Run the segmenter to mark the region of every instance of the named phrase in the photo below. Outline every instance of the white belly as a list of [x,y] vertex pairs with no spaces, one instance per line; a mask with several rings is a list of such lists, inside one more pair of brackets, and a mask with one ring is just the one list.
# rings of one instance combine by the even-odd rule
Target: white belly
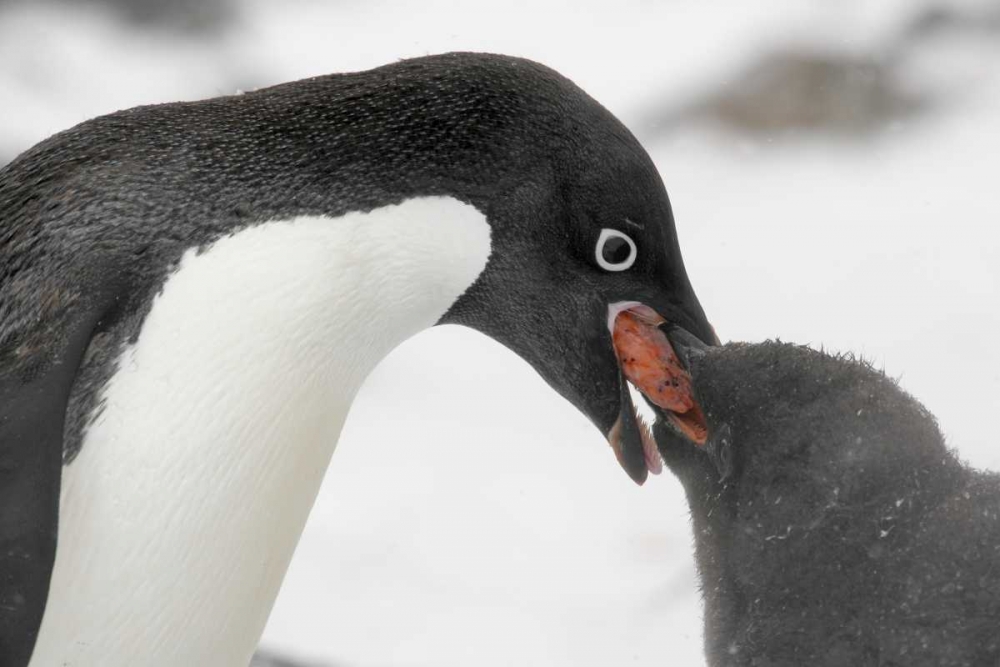
[[57,555],[48,602],[31,667],[245,667],[257,643],[356,391],[378,360],[406,338],[435,323],[484,268],[490,251],[489,226],[477,210],[450,198],[420,198],[369,213],[268,223],[220,240],[204,253],[189,252],[156,300],[135,345],[126,351],[105,393],[105,409],[85,437],[81,454],[64,470]]

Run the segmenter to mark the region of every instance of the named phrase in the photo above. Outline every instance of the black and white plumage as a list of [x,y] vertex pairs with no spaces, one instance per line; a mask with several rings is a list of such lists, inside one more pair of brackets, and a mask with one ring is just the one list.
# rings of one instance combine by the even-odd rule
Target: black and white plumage
[[[0,616],[0,665],[16,667],[58,664],[245,665],[251,656],[356,390],[377,361],[402,340],[440,321],[471,326],[512,348],[610,437],[628,474],[641,483],[647,472],[642,444],[608,332],[608,309],[639,301],[709,341],[713,335],[684,271],[668,198],[654,166],[632,135],[605,109],[558,73],[526,60],[479,54],[451,54],[404,61],[365,72],[321,77],[236,96],[131,109],[89,121],[41,142],[0,171]],[[632,241],[607,243],[609,228]]]

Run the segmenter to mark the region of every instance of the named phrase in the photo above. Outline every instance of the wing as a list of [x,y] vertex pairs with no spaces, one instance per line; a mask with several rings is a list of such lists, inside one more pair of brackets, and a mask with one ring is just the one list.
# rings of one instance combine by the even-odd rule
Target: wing
[[98,317],[85,318],[69,335],[53,336],[53,344],[61,348],[49,356],[50,362],[31,369],[5,372],[0,366],[0,665],[7,667],[26,667],[30,659],[44,611],[56,549],[65,416],[71,388],[80,362]]

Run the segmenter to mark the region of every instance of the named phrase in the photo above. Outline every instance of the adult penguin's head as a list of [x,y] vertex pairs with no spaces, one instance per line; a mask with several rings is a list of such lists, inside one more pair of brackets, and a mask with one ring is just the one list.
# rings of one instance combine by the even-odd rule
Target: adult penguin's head
[[[654,164],[635,138],[613,115],[569,81],[545,67],[523,60],[468,54],[444,56],[467,59],[467,81],[474,81],[467,103],[479,120],[451,139],[458,157],[450,172],[478,182],[464,187],[467,198],[485,213],[491,227],[492,254],[481,276],[441,320],[468,325],[498,340],[528,361],[552,387],[586,414],[611,443],[622,466],[635,481],[642,484],[649,470],[658,471],[659,462],[651,438],[637,419],[625,378],[633,381],[651,402],[670,410],[685,400],[682,371],[667,359],[673,354],[657,326],[665,322],[682,327],[709,344],[717,340],[685,272],[668,196]],[[490,181],[468,174],[477,164]]]

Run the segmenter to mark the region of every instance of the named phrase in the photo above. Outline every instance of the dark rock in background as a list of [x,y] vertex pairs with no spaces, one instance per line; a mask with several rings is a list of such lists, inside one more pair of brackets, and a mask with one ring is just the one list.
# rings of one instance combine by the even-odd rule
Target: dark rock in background
[[[144,26],[159,26],[182,31],[194,32],[211,31],[223,28],[231,23],[237,12],[237,0],[49,0],[54,3],[71,4],[76,7],[95,6],[106,6],[117,12],[128,22]],[[0,6],[25,3],[30,0],[0,0]]]
[[984,7],[977,11],[961,11],[954,8],[941,6],[928,8],[911,21],[901,39],[908,41],[919,40],[955,31],[967,33],[980,33],[985,34],[1000,33],[1000,2],[993,5]]
[[892,63],[874,58],[858,58],[845,54],[790,51],[766,54],[720,87],[685,106],[668,111],[650,121],[660,134],[690,123],[708,123],[739,134],[764,135],[770,138],[813,132],[824,132],[848,135],[862,135],[882,128],[891,122],[907,118],[923,110],[930,101],[922,96],[905,90],[893,75]]
[[301,662],[288,658],[279,656],[266,650],[258,650],[248,667],[334,667],[327,663],[321,664],[313,662]]
[[903,25],[895,37],[880,46],[877,53],[858,54],[834,51],[818,52],[800,48],[776,49],[759,56],[721,84],[682,104],[671,103],[650,111],[639,121],[640,132],[644,138],[656,138],[693,125],[703,124],[720,128],[732,133],[771,140],[814,134],[861,139],[921,114],[946,101],[946,94],[932,90],[913,90],[907,82],[904,66],[932,40],[940,36],[966,38],[1000,33],[1000,3],[976,10],[942,6],[928,8]]

